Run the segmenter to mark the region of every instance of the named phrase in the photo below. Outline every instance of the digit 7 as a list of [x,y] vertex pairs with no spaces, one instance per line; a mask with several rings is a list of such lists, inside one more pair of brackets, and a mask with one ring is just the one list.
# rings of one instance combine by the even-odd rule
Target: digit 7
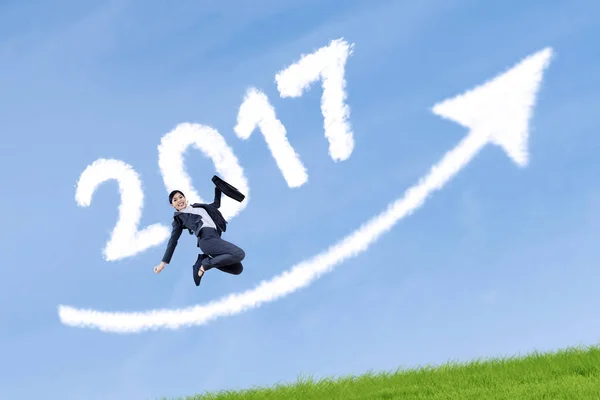
[[329,154],[334,161],[342,161],[349,158],[354,148],[354,140],[350,124],[348,119],[350,112],[349,106],[345,103],[346,97],[345,88],[346,84],[345,77],[345,68],[347,59],[353,50],[354,44],[350,45],[341,38],[330,42],[328,46],[323,47],[310,54],[301,56],[300,60],[276,74],[275,79],[281,97],[300,97],[304,91],[308,89],[312,83],[320,79],[322,83],[321,111],[324,118],[324,125],[325,135],[329,142]]

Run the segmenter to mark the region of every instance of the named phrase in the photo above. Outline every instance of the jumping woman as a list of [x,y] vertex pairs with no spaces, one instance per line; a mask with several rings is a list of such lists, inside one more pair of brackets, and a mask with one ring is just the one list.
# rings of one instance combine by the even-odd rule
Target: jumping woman
[[213,202],[208,204],[202,203],[189,204],[183,193],[176,189],[169,194],[169,202],[175,210],[172,225],[172,232],[161,263],[154,268],[155,273],[159,274],[170,261],[183,230],[186,229],[197,237],[197,245],[204,254],[199,254],[193,268],[193,276],[195,284],[199,286],[204,273],[214,267],[220,270],[231,274],[238,275],[244,270],[241,262],[245,257],[245,252],[237,246],[221,238],[222,232],[226,231],[227,222],[219,210],[222,192],[240,203],[246,197],[233,186],[214,175],[212,180],[215,184],[215,197]]

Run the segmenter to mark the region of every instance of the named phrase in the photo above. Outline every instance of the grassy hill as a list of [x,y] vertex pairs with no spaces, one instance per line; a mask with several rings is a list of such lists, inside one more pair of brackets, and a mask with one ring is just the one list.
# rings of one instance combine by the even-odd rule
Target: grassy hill
[[541,354],[537,352],[526,356],[473,361],[468,363],[449,363],[436,367],[427,367],[376,374],[371,373],[355,377],[347,377],[336,379],[310,380],[301,380],[291,385],[278,385],[267,388],[257,388],[248,390],[203,394],[184,398],[186,400],[254,400],[262,399],[285,400],[343,400],[389,400],[393,399],[412,400],[444,400],[448,399],[465,400],[500,399],[513,400],[536,399],[558,400],[569,399],[575,400],[600,399],[600,347],[573,348]]

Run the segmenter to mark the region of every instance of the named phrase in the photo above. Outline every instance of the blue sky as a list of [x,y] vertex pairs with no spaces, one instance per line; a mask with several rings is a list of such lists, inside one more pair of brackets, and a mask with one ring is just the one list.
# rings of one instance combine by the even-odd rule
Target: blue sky
[[[591,2],[527,1],[478,2],[472,1],[264,1],[243,6],[242,2],[179,2],[166,5],[138,1],[86,2],[65,1],[54,9],[44,1],[0,3],[0,95],[2,144],[0,150],[3,274],[0,283],[0,398],[97,399],[146,399],[293,381],[299,376],[332,376],[596,343],[600,334],[597,294],[600,218],[598,110],[600,106],[600,59],[593,51],[600,34],[600,6]],[[178,308],[207,302],[249,288],[322,251],[388,206],[466,135],[466,129],[433,115],[430,107],[491,78],[547,45],[557,53],[546,73],[531,124],[530,165],[520,170],[498,147],[488,146],[452,182],[358,257],[349,260],[308,287],[263,307],[196,327],[123,335],[65,326],[58,319],[58,304],[114,311],[142,311],[154,308]],[[240,161],[252,193],[246,209],[230,221],[226,238],[246,250],[245,271],[240,277],[211,272],[197,289],[189,273],[198,250],[189,235],[183,235],[170,266],[158,277],[152,270],[162,256],[166,243],[129,258],[107,264],[101,252],[116,221],[119,198],[116,182],[105,182],[95,193],[90,208],[77,207],[74,187],[83,169],[99,157],[120,159],[132,165],[142,177],[145,199],[141,225],[170,222],[172,216],[157,160],[159,139],[181,122],[207,123],[223,135]],[[356,148],[348,161],[332,162],[323,133],[319,85],[298,99],[279,99],[273,75],[299,58],[341,36],[356,45],[345,72]],[[309,183],[295,190],[288,187],[260,134],[243,141],[233,133],[238,108],[249,85],[266,92],[308,171]],[[210,198],[214,165],[197,150],[186,151],[186,167],[197,191]]]

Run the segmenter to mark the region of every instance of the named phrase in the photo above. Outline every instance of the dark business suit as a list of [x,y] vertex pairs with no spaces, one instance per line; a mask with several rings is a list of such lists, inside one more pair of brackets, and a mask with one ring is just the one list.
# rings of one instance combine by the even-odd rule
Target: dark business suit
[[201,262],[205,271],[215,267],[225,272],[236,274],[242,273],[243,267],[241,263],[245,256],[244,251],[236,245],[221,239],[222,232],[226,231],[227,222],[224,218],[219,210],[221,199],[221,190],[215,187],[215,197],[213,202],[208,204],[204,203],[195,203],[190,206],[196,208],[201,207],[207,212],[216,225],[216,229],[209,227],[205,227],[200,215],[177,211],[174,213],[171,236],[167,245],[162,261],[168,264],[171,260],[173,254],[183,230],[186,229],[197,237],[197,246],[202,250],[204,254],[211,257],[199,257],[197,262]]

